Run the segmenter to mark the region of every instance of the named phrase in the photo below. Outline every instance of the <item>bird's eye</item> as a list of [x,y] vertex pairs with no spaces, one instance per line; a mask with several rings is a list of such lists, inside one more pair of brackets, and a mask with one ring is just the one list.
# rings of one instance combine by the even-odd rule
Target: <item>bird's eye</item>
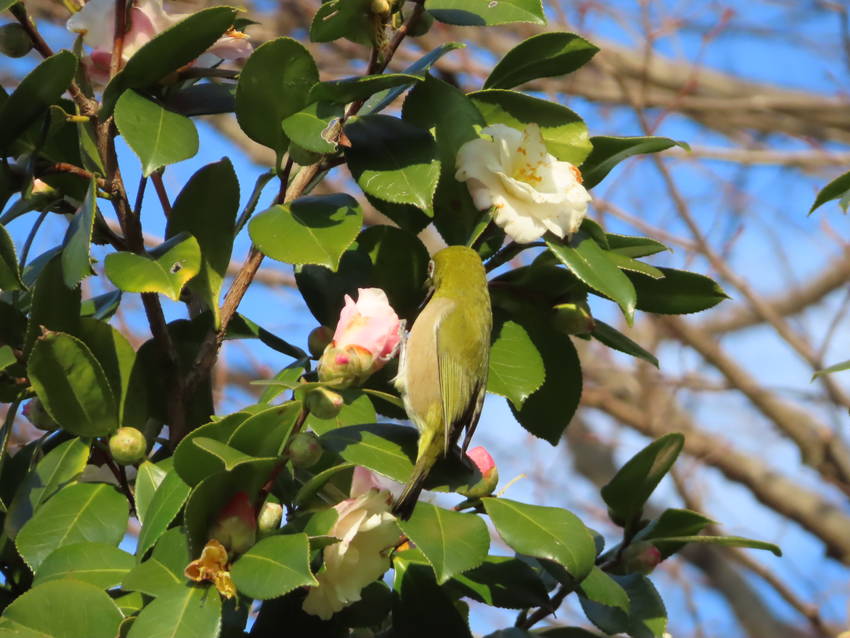
[[433,260],[430,260],[428,264],[428,278],[433,278],[434,271],[435,265]]

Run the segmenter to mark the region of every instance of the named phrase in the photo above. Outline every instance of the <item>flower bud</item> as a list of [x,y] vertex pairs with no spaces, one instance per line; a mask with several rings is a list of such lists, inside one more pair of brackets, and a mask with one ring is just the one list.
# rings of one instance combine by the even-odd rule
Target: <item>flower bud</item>
[[258,530],[261,536],[269,534],[279,529],[282,520],[283,508],[281,504],[268,501],[262,506],[258,519]]
[[320,326],[311,331],[308,337],[308,348],[312,356],[317,359],[321,357],[325,349],[331,342],[333,338],[333,332],[328,326]]
[[59,426],[47,412],[41,402],[38,398],[34,398],[22,409],[22,414],[37,428],[47,431],[56,430]]
[[20,24],[14,23],[11,23],[0,26],[0,53],[12,58],[18,58],[22,57],[31,51],[33,47],[32,40],[25,30]]
[[622,560],[623,567],[626,573],[636,573],[647,575],[651,573],[662,560],[661,552],[652,543],[645,541],[638,541],[630,545],[623,551]]
[[367,350],[355,345],[350,345],[343,348],[338,348],[330,344],[325,350],[320,360],[318,370],[319,379],[337,389],[342,390],[354,385],[358,385],[367,379],[372,372],[374,357]]
[[305,469],[311,467],[317,463],[323,454],[323,449],[315,434],[308,432],[302,432],[295,435],[290,442],[288,449],[288,455],[294,467]]
[[240,491],[234,495],[230,501],[219,513],[209,533],[209,537],[218,541],[229,551],[231,555],[243,553],[253,546],[256,540],[257,522],[256,513],[246,492]]
[[594,321],[589,308],[585,301],[555,305],[555,311],[554,324],[557,329],[567,334],[584,335],[591,333],[594,328]]
[[319,387],[309,392],[306,398],[306,408],[319,419],[331,419],[337,416],[344,404],[343,397],[338,393],[326,388]]
[[129,465],[134,464],[145,458],[147,447],[147,442],[142,432],[136,428],[130,427],[121,427],[111,436],[108,443],[111,456],[115,461],[121,465]]
[[465,486],[458,489],[458,493],[470,498],[480,498],[491,494],[495,489],[498,483],[498,471],[494,461],[491,456],[483,446],[479,446],[467,451],[467,455],[482,475],[481,481],[472,486]]

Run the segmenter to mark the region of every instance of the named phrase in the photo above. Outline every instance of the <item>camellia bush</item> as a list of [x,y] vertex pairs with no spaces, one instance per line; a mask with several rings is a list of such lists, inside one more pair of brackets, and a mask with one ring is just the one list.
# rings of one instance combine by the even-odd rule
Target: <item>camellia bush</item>
[[[492,635],[572,638],[622,633],[641,638],[665,634],[666,609],[648,574],[688,543],[714,543],[780,550],[757,540],[699,535],[710,520],[696,512],[672,508],[647,521],[643,507],[682,449],[683,436],[670,433],[638,452],[603,488],[600,496],[623,535],[609,544],[571,512],[502,497],[495,463],[484,448],[449,449],[429,472],[425,489],[447,493],[419,500],[408,519],[394,514],[393,501],[414,470],[419,433],[406,423],[405,402],[393,382],[404,340],[426,299],[430,255],[416,235],[432,224],[447,245],[467,245],[489,272],[490,307],[478,308],[492,329],[487,380],[479,374],[469,383],[505,398],[518,426],[556,446],[579,404],[583,373],[573,340],[591,340],[658,366],[654,356],[589,310],[611,301],[630,323],[635,312],[689,314],[714,306],[726,296],[714,281],[700,274],[652,266],[645,259],[667,248],[654,238],[611,234],[586,216],[592,190],[621,160],[638,153],[658,152],[680,143],[665,138],[591,136],[580,116],[565,107],[516,89],[532,79],[568,75],[596,55],[597,47],[573,33],[541,32],[498,59],[481,89],[467,94],[431,73],[435,63],[465,45],[447,41],[401,72],[386,71],[397,49],[440,22],[484,29],[515,22],[546,24],[540,0],[331,0],[318,5],[309,35],[252,43],[250,18],[222,5],[184,16],[168,12],[158,0],[92,0],[68,19],[74,50],[59,50],[42,36],[23,2],[0,1],[9,23],[0,28],[0,47],[6,55],[43,58],[10,93],[0,92],[0,398],[6,405],[0,462],[0,606],[0,636],[114,638],[250,636],[471,636],[469,618],[481,604],[516,611],[515,625]],[[275,151],[276,163],[254,183],[245,183],[227,158],[206,164],[173,194],[162,182],[166,167],[199,154],[195,116],[232,112],[247,137]],[[298,289],[317,324],[307,344],[268,332],[239,311],[265,258],[292,265]],[[210,376],[223,340],[252,339],[293,360],[271,379],[259,379],[260,400],[228,415],[214,413]],[[341,37],[363,45],[363,76],[323,81],[310,49]],[[109,318],[139,293],[151,338],[136,349]],[[43,219],[62,214],[68,221],[64,242],[37,256],[30,251]],[[155,197],[168,222],[161,245],[146,246],[142,202]],[[575,596],[593,629],[539,626]],[[45,432],[10,455],[7,446],[20,413]],[[115,147],[120,136],[142,166],[139,184],[126,184]],[[353,177],[345,192],[310,194],[334,168],[345,164]],[[248,234],[253,245],[232,280],[225,275],[238,234]],[[185,318],[166,322],[162,297],[185,303]],[[395,223],[363,227],[364,201]],[[111,292],[88,298],[80,288],[90,276]],[[14,240],[4,226],[24,215],[30,229]],[[479,406],[472,399],[460,425],[474,428]],[[271,208],[256,211],[266,189],[276,193]],[[442,397],[456,390],[440,375]],[[494,550],[497,535],[513,553]]]

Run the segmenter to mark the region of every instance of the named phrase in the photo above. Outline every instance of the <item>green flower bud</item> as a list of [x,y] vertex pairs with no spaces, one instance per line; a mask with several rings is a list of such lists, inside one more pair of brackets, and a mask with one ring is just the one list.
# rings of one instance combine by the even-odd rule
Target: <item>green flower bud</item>
[[257,524],[256,513],[246,492],[241,491],[236,493],[230,501],[219,513],[209,533],[209,538],[219,541],[229,552],[231,556],[241,554],[248,550],[256,542]]
[[23,27],[17,23],[11,23],[0,26],[0,53],[12,58],[19,58],[24,56],[32,50],[33,46],[32,40]]
[[323,454],[323,450],[315,434],[308,432],[303,432],[295,435],[290,442],[288,449],[289,457],[294,467],[307,469],[317,463]]
[[434,23],[434,19],[432,15],[426,11],[421,14],[420,17],[413,26],[413,28],[408,31],[408,35],[412,37],[416,37],[424,35],[430,30]]
[[330,419],[336,417],[345,403],[341,395],[326,388],[320,387],[308,392],[306,399],[306,406],[309,411],[317,417],[321,419]]
[[595,324],[589,308],[585,301],[579,301],[581,302],[560,304],[555,306],[555,313],[554,322],[556,329],[565,332],[566,334],[585,335],[591,333]]
[[468,451],[467,455],[474,464],[481,474],[482,478],[475,485],[462,487],[457,490],[460,494],[469,498],[480,498],[490,495],[495,489],[498,483],[499,477],[497,468],[494,461],[491,456],[483,446],[479,446]]
[[145,458],[147,447],[147,442],[142,432],[136,428],[130,427],[121,427],[111,436],[108,443],[110,452],[113,459],[118,463],[122,465],[128,465],[135,464]]
[[266,501],[263,506],[258,517],[258,530],[261,536],[269,534],[279,529],[282,519],[283,509],[282,504]]
[[326,347],[330,344],[333,339],[333,330],[326,326],[320,326],[311,331],[308,337],[308,350],[315,359],[320,359]]
[[53,431],[60,427],[47,412],[38,398],[33,398],[24,408],[22,412],[25,417],[37,428],[46,431]]
[[623,551],[622,558],[623,567],[626,573],[636,573],[647,575],[651,573],[662,560],[661,552],[652,543],[645,541],[638,541],[630,545]]

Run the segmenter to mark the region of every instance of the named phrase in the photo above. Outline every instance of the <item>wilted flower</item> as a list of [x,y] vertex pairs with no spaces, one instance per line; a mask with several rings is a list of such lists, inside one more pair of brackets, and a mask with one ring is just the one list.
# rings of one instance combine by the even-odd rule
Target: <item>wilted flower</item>
[[351,385],[361,383],[382,367],[394,356],[401,338],[403,325],[390,304],[384,291],[377,288],[358,289],[358,298],[356,304],[347,294],[332,341],[326,348],[319,363],[319,378],[337,388],[343,389]]
[[205,545],[200,558],[192,561],[184,570],[184,575],[189,579],[196,582],[211,581],[221,595],[229,599],[236,595],[236,589],[231,578],[228,561],[228,553],[224,546],[213,538]]
[[337,521],[329,532],[330,536],[340,538],[339,542],[325,547],[323,551],[324,566],[316,575],[319,585],[311,588],[303,604],[304,611],[326,620],[345,607],[361,599],[361,590],[382,575],[391,566],[387,550],[396,544],[400,535],[395,519],[390,512],[392,498],[388,491],[380,490],[370,471],[358,466],[354,472],[351,489],[351,497],[335,505]]
[[[67,21],[66,26],[70,31],[83,35],[83,42],[94,50],[84,61],[92,79],[100,83],[105,83],[109,78],[109,71],[114,39],[115,7],[115,0],[91,0]],[[146,43],[161,32],[186,18],[190,14],[170,14],[165,11],[161,0],[138,0],[129,13],[129,27],[123,39],[122,54],[122,61],[126,61]],[[249,56],[252,51],[252,46],[243,33],[231,29],[211,46],[208,53],[223,59],[237,59]]]
[[467,455],[482,475],[481,481],[472,486],[459,489],[458,492],[465,496],[472,498],[479,498],[491,494],[496,487],[499,479],[498,470],[492,457],[486,449],[482,446],[478,446],[467,451]]
[[482,133],[491,137],[472,140],[464,144],[458,151],[456,179],[466,182],[476,207],[482,210],[491,208],[494,221],[514,240],[520,243],[527,243],[537,240],[548,231],[562,238],[576,231],[584,217],[591,197],[581,183],[581,175],[577,168],[568,162],[560,161],[547,152],[538,124],[531,123],[522,132],[502,124],[495,124],[482,129]]

